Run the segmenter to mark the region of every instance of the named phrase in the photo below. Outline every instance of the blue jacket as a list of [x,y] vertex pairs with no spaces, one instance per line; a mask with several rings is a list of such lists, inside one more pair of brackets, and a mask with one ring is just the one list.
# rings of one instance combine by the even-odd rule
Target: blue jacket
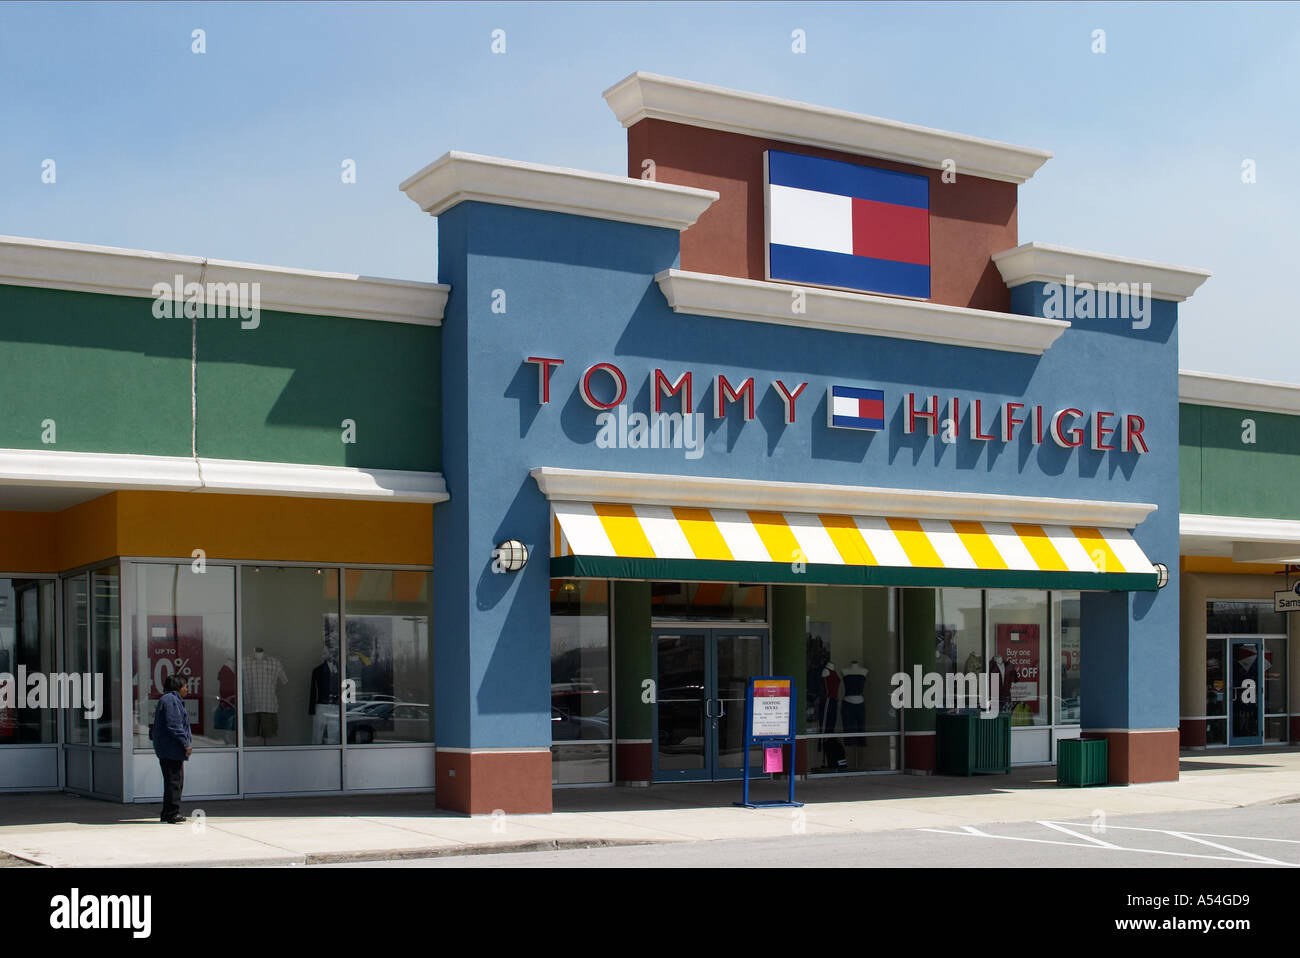
[[161,759],[186,760],[185,748],[191,745],[192,739],[188,713],[184,703],[177,692],[168,692],[161,697],[156,708],[151,734],[156,755]]

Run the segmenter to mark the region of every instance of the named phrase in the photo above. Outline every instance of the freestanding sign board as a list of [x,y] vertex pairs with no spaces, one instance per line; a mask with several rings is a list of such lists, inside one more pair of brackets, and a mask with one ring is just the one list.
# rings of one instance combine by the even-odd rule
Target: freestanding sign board
[[[794,769],[788,769],[788,798],[784,801],[751,802],[749,796],[751,776],[750,757],[751,747],[758,745],[774,751],[788,745],[792,767],[796,751],[796,735],[795,716],[797,696],[793,678],[780,676],[751,677],[747,687],[743,752],[743,775],[742,800],[735,804],[747,808],[770,807],[801,807],[802,803],[794,802]],[[764,771],[780,771],[768,765]]]

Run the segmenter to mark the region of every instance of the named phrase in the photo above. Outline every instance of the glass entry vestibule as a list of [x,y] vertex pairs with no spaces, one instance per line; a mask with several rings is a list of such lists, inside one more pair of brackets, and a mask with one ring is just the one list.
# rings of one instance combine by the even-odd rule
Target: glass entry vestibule
[[[748,678],[766,673],[769,654],[767,629],[673,627],[652,629],[655,701],[653,732],[655,782],[721,780],[741,777],[743,766],[744,710]],[[750,763],[759,761],[755,750]]]
[[1249,746],[1288,741],[1288,630],[1286,614],[1274,612],[1269,599],[1211,599],[1206,606],[1206,746]]

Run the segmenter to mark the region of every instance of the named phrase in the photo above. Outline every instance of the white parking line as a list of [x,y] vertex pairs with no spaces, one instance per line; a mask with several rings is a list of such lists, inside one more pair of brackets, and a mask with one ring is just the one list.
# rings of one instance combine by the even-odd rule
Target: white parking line
[[[1197,859],[1236,862],[1247,864],[1266,864],[1284,867],[1300,867],[1300,863],[1295,863],[1269,858],[1201,839],[1201,833],[1181,832],[1174,830],[1107,825],[1106,831],[1121,830],[1151,832],[1191,841],[1234,853],[1234,855],[1213,855],[1155,849],[1133,848],[1118,845],[1077,832],[1064,826],[1091,827],[1089,823],[1058,822],[1047,820],[1040,820],[1035,823],[1083,840],[1074,842],[1018,836],[997,835],[982,831],[972,826],[959,826],[960,830],[923,828],[917,830],[935,833],[969,837],[977,837],[1034,843]],[[1252,836],[1212,836],[1252,840],[1257,840]],[[1299,844],[1293,840],[1279,839],[1258,839]]]
[[[1042,820],[1037,823],[1095,844],[1099,846],[1113,849],[1121,847],[1111,843],[1082,834],[1065,827],[1065,823]],[[1080,827],[1090,827],[1088,824]]]

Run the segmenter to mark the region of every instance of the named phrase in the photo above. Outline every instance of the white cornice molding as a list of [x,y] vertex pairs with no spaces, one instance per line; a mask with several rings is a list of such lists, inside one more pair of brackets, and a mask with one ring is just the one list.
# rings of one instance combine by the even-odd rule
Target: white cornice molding
[[7,485],[75,489],[190,491],[349,499],[381,499],[394,501],[436,503],[449,500],[441,473],[252,461],[37,450],[5,449],[0,450],[0,489]]
[[1289,563],[1300,562],[1300,520],[1191,514],[1180,514],[1180,537],[1183,554],[1212,554],[1231,557],[1235,563]]
[[1180,515],[1180,536],[1204,539],[1249,542],[1253,543],[1282,542],[1300,543],[1300,520],[1194,514],[1184,513]]
[[1080,525],[1132,529],[1158,508],[1152,504],[905,489],[692,476],[627,473],[536,466],[530,473],[548,500],[773,510],[786,512],[827,513],[912,518],[963,519]]
[[957,173],[1019,184],[1029,179],[1053,154],[1046,151],[866,115],[637,71],[606,90],[603,96],[624,128],[648,118],[895,161],[940,170],[947,159],[955,162]]
[[678,230],[689,228],[720,195],[714,191],[466,153],[452,150],[400,183],[399,188],[424,211],[436,216],[461,202],[474,201],[576,215]]
[[1296,384],[1259,380],[1193,371],[1179,371],[1179,398],[1182,403],[1293,415],[1300,415],[1300,385]]
[[[671,269],[656,274],[657,282],[671,308],[677,313],[718,317],[807,328],[1040,355],[1071,325],[1065,321],[944,305],[928,302],[792,285]],[[792,312],[793,292],[802,292],[804,312]]]
[[1211,275],[1210,271],[1063,247],[1043,243],[1031,242],[994,254],[992,258],[1008,288],[1031,282],[1065,283],[1071,275],[1075,282],[1102,283],[1150,283],[1152,298],[1182,303]]
[[65,290],[154,299],[154,284],[166,283],[173,288],[177,274],[187,283],[202,283],[207,303],[208,283],[259,283],[259,309],[430,326],[440,326],[449,289],[446,285],[244,263],[191,256],[0,235],[0,284]]

